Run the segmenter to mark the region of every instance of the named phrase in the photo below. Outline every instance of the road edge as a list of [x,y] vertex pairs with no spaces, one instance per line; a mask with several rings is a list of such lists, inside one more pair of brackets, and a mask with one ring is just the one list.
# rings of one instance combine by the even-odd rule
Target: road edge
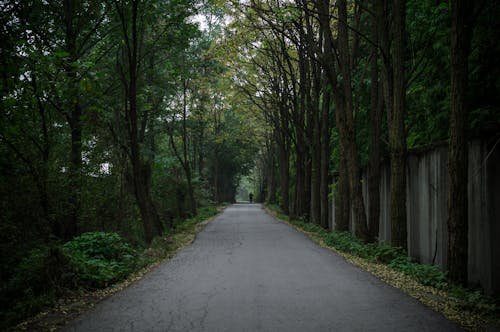
[[94,309],[96,305],[131,286],[133,284],[143,279],[146,275],[154,270],[163,263],[167,263],[176,256],[179,252],[188,247],[195,241],[198,234],[202,231],[226,209],[227,205],[217,206],[218,213],[196,224],[192,230],[186,236],[186,241],[163,257],[143,268],[134,272],[124,280],[107,288],[94,291],[76,291],[60,298],[54,306],[45,310],[34,316],[7,330],[8,331],[59,331],[63,329],[70,323],[79,317]]
[[276,212],[263,205],[263,210],[269,215],[277,220],[286,224],[306,236],[322,248],[329,250],[342,257],[349,263],[373,275],[378,279],[410,296],[437,313],[466,330],[473,331],[497,331],[498,326],[489,326],[490,322],[485,321],[477,316],[465,311],[453,309],[450,304],[453,303],[453,299],[449,297],[447,293],[429,286],[424,286],[409,276],[401,272],[396,271],[381,263],[372,262],[362,258],[338,250],[325,244],[321,238],[313,233],[306,231],[284,219],[280,218]]

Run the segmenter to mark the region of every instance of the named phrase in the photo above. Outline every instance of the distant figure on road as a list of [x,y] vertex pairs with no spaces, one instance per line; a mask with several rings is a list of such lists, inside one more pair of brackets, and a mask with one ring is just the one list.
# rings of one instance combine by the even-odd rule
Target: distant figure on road
[[253,193],[249,193],[249,202],[252,203],[253,203]]

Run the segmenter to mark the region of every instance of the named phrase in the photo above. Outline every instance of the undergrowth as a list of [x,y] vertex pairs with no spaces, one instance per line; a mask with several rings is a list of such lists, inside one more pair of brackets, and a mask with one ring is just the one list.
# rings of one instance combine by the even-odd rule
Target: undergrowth
[[479,290],[464,288],[449,281],[447,273],[442,271],[436,265],[421,264],[414,259],[408,256],[406,252],[401,248],[393,247],[385,243],[364,243],[349,232],[328,231],[318,225],[306,222],[303,220],[293,219],[281,212],[278,206],[268,204],[268,208],[274,212],[277,217],[286,221],[322,242],[325,246],[374,262],[385,264],[394,270],[404,273],[425,286],[430,286],[446,292],[453,300],[456,306],[470,312],[480,313],[486,317],[498,317],[500,311],[499,300],[486,296]]
[[83,291],[89,291],[108,288],[122,281],[135,272],[155,262],[164,258],[188,242],[187,238],[196,232],[198,224],[214,215],[218,212],[217,207],[199,207],[197,216],[178,223],[161,237],[155,238],[149,248],[134,247],[117,233],[95,232],[85,233],[66,243],[55,242],[48,245],[42,244],[27,253],[15,268],[10,279],[0,286],[0,330],[4,330],[27,318],[35,315],[44,309],[52,306],[65,293],[78,290]]

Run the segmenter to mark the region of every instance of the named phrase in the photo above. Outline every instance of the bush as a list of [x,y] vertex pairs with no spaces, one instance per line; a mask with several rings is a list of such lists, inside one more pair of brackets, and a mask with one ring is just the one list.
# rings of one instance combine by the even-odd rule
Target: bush
[[202,207],[198,209],[197,219],[201,221],[205,220],[217,214],[218,212],[217,208],[214,206],[205,206],[207,207]]
[[374,255],[374,258],[378,261],[382,263],[387,264],[393,261],[399,257],[407,257],[406,252],[401,248],[394,247],[390,245],[385,243],[379,244],[372,244],[373,251]]
[[420,264],[414,261],[412,258],[405,255],[402,255],[392,260],[388,265],[392,268],[396,270],[412,276],[419,281],[422,285],[432,286],[439,289],[444,289],[448,286],[447,279],[447,273],[440,271],[435,265]]
[[320,226],[316,224],[301,222],[301,227],[307,232],[316,233],[320,233],[322,230],[321,226]]
[[341,251],[350,253],[357,256],[372,260],[375,258],[373,247],[365,244],[348,232],[333,232],[325,234],[324,239],[325,243],[329,246],[335,247],[336,249]]
[[75,282],[75,286],[82,286],[88,288],[102,288],[119,281],[123,279],[137,268],[141,261],[137,252],[116,233],[93,232],[91,233],[86,233],[64,244],[63,250],[69,261],[74,272]]
[[462,287],[458,286],[452,286],[449,293],[452,297],[456,299],[460,307],[466,310],[474,312],[486,311],[498,315],[500,308],[494,299],[486,296],[480,291],[471,291]]

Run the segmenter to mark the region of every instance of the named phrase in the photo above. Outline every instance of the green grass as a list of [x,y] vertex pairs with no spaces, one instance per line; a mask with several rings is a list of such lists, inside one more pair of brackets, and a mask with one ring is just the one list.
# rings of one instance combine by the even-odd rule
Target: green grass
[[196,217],[191,218],[186,220],[174,226],[173,232],[180,232],[188,230],[192,228],[197,224],[213,216],[218,212],[216,207],[212,206],[207,206],[209,207],[204,207],[198,208]]

